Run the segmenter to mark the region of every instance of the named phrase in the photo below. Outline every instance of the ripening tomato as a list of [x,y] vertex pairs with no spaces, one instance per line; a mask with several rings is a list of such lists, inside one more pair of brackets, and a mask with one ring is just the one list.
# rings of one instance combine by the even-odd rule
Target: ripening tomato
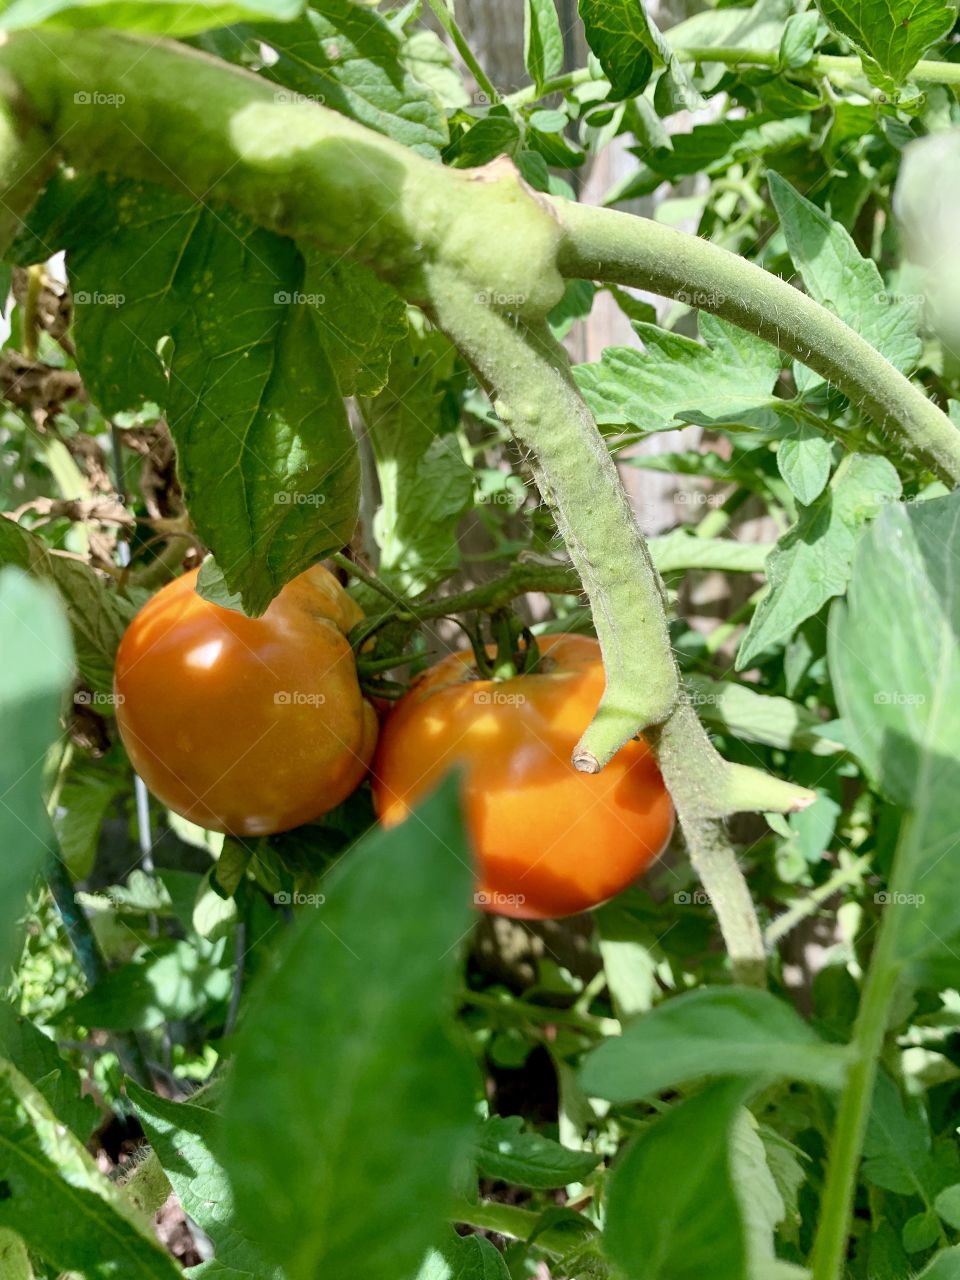
[[403,820],[454,763],[464,768],[464,813],[477,860],[477,904],[488,910],[517,917],[554,918],[586,910],[612,897],[636,879],[664,850],[673,828],[673,807],[647,743],[640,739],[628,742],[598,775],[579,773],[570,761],[573,749],[597,708],[605,683],[598,642],[575,634],[541,637],[541,658],[534,672],[502,680],[479,679],[473,652],[458,652],[440,661],[412,686],[384,725],[372,771],[375,804],[382,824],[389,827]]
[[253,619],[205,601],[195,592],[197,570],[183,575],[160,590],[135,616],[120,643],[115,666],[118,729],[131,760],[148,787],[164,805],[202,827],[244,837],[278,832],[318,818],[349,796],[365,775],[376,742],[378,717],[360,692],[354,658],[345,634],[363,615],[333,576],[320,566],[314,566],[285,586],[261,618]]

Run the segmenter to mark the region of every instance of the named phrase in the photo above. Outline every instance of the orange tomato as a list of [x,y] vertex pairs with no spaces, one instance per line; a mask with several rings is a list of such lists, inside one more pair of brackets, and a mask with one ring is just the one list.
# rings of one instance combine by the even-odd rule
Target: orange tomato
[[586,910],[612,897],[634,881],[664,850],[673,828],[673,807],[647,743],[639,738],[628,743],[598,775],[579,773],[571,763],[572,750],[595,712],[605,685],[598,642],[578,635],[548,635],[539,640],[541,659],[535,672],[499,681],[478,678],[473,652],[458,652],[437,663],[412,686],[383,726],[372,770],[374,800],[381,823],[389,827],[406,819],[421,797],[456,763],[464,769],[463,798],[466,821],[477,862],[477,904],[489,911],[525,918],[554,918]]
[[168,807],[201,827],[245,837],[270,834],[314,820],[332,809],[357,787],[367,770],[377,737],[377,717],[360,692],[354,658],[345,635],[363,614],[331,574],[316,565],[286,585],[259,620],[206,602],[195,591],[197,571],[187,573],[161,589],[134,617],[119,646],[114,670],[119,732],[135,769],[155,796]]

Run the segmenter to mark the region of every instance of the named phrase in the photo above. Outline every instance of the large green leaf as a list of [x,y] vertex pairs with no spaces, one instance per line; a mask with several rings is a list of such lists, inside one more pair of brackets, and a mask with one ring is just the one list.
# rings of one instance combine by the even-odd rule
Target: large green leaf
[[[57,182],[34,217],[33,227],[49,243],[65,243],[76,305],[77,359],[92,399],[107,416],[137,406],[146,398],[163,406],[177,447],[179,472],[189,510],[200,535],[213,551],[229,589],[241,596],[245,611],[259,614],[287,580],[350,539],[357,517],[360,465],[338,386],[311,312],[303,259],[292,242],[254,227],[231,210],[218,211],[160,187],[97,177]],[[172,348],[163,363],[157,349],[166,338]]]
[[290,1280],[311,1280],[319,1274],[389,1280],[413,1273],[427,1249],[438,1240],[452,1192],[454,1167],[465,1158],[473,1133],[474,1069],[469,1055],[454,1041],[451,1014],[460,947],[470,930],[470,865],[456,803],[456,785],[450,780],[400,828],[367,836],[323,881],[325,903],[298,920],[274,971],[261,983],[244,1018],[224,1107],[224,1163],[234,1187],[238,1208],[270,1257],[283,1266]]
[[116,650],[123,633],[137,609],[146,599],[146,593],[136,590],[123,592],[84,562],[53,553],[41,538],[9,519],[0,519],[0,566],[14,566],[37,578],[44,579],[55,587],[69,622],[79,675],[92,690],[98,709],[102,711],[112,706],[113,669]]
[[10,29],[39,26],[78,28],[105,27],[167,37],[182,36],[236,22],[267,18],[285,21],[296,16],[303,8],[304,0],[13,0],[9,0],[0,16],[0,27]]
[[45,859],[54,855],[54,842],[41,791],[44,759],[59,730],[59,715],[66,689],[73,676],[72,650],[66,621],[51,588],[33,582],[15,568],[0,570],[0,715],[4,728],[4,748],[0,756],[0,926],[0,974],[5,975],[20,946],[16,924],[24,908],[26,896]]
[[881,5],[872,0],[818,0],[818,8],[831,27],[854,44],[862,54],[868,69],[878,82],[890,81],[901,84],[929,47],[950,32],[956,18],[956,6],[947,0],[887,0]]
[[228,1274],[255,1276],[264,1280],[283,1280],[280,1271],[268,1265],[251,1239],[246,1225],[237,1213],[232,1189],[216,1154],[219,1131],[219,1117],[212,1109],[192,1102],[171,1103],[128,1080],[126,1090],[153,1149],[183,1208],[208,1236],[214,1246],[215,1262]]
[[15,1228],[31,1249],[58,1270],[78,1271],[91,1280],[176,1280],[183,1272],[152,1236],[150,1220],[139,1215],[121,1192],[100,1173],[80,1142],[54,1115],[41,1095],[7,1062],[0,1063],[0,1228]]
[[748,1276],[748,1243],[735,1183],[731,1153],[731,1133],[745,1090],[741,1082],[724,1081],[710,1086],[695,1097],[672,1107],[667,1114],[653,1123],[621,1154],[610,1176],[605,1243],[607,1251],[628,1280],[743,1280]]
[[[646,349],[609,347],[598,363],[577,365],[574,376],[599,424],[632,427],[637,435],[674,429],[683,422],[750,421],[756,425],[775,426],[773,390],[782,365],[775,347],[707,313],[700,313],[699,325],[703,343],[643,322],[632,325]],[[688,300],[697,306],[696,294]]]
[[862,257],[848,232],[800,194],[778,174],[772,172],[767,175],[770,192],[784,232],[791,257],[809,294],[844,320],[901,371],[910,372],[918,362],[922,347],[919,335],[919,307],[916,301],[889,298],[878,268],[872,260]]
[[760,602],[737,652],[737,670],[743,670],[768,648],[786,640],[801,623],[816,613],[827,601],[845,591],[851,575],[857,542],[865,524],[901,494],[900,480],[891,462],[877,455],[847,454],[837,469],[829,486],[813,505],[802,509],[798,521],[778,542],[767,561],[768,592]]
[[416,82],[404,65],[401,38],[373,8],[348,0],[317,0],[297,21],[239,26],[204,37],[203,45],[230,61],[247,62],[250,49],[266,43],[277,55],[260,68],[263,75],[293,92],[325,105],[431,158],[436,158],[449,139],[445,114],[433,92]]
[[851,745],[880,789],[912,814],[900,859],[903,865],[902,900],[887,897],[886,910],[899,912],[897,936],[904,955],[940,954],[953,962],[953,942],[960,933],[960,861],[953,854],[956,838],[956,798],[960,784],[960,581],[957,567],[960,550],[960,494],[919,503],[890,505],[860,543],[847,602],[838,604],[831,613],[828,638],[829,663],[840,709],[850,729]]
[[628,1024],[620,1036],[607,1038],[586,1057],[580,1081],[587,1094],[620,1102],[633,1102],[667,1089],[707,1078],[736,1075],[759,1079],[803,1079],[828,1087],[842,1086],[849,1057],[844,1049],[824,1043],[790,1006],[766,992],[744,988],[705,988],[671,998]]
[[82,1082],[78,1073],[60,1054],[55,1042],[36,1028],[30,1020],[19,1014],[7,1001],[0,1001],[0,1056],[8,1060],[43,1096],[54,1113],[83,1143],[88,1140],[99,1119],[99,1109],[91,1097],[82,1094]]

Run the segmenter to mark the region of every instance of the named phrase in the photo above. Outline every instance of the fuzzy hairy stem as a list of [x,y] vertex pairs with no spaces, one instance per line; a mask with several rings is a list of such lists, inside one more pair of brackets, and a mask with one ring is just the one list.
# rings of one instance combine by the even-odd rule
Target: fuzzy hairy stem
[[551,201],[565,230],[559,261],[564,275],[638,286],[671,297],[696,296],[701,307],[769,341],[826,378],[872,418],[877,426],[894,434],[902,447],[920,457],[951,488],[960,484],[960,433],[947,416],[874,348],[827,309],[780,278],[710,242],[638,216],[555,200]]
[[544,323],[527,326],[478,303],[455,271],[436,266],[434,313],[441,327],[467,357],[494,400],[498,414],[524,449],[529,450],[538,488],[551,509],[590,603],[606,671],[606,688],[596,715],[574,752],[574,764],[584,772],[596,772],[631,738],[647,725],[660,723],[669,715],[677,695],[678,677],[667,630],[664,590],[609,453],[570,372],[569,360]]

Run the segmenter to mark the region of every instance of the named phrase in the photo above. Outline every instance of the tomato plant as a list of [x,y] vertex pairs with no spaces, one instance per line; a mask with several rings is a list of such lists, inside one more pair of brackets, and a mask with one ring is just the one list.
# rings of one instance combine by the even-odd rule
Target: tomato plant
[[582,912],[616,895],[636,879],[664,849],[673,825],[672,806],[646,742],[640,739],[627,743],[599,775],[577,772],[570,759],[603,693],[603,669],[598,645],[591,638],[574,635],[544,636],[533,670],[501,679],[479,679],[472,651],[451,654],[422,675],[387,720],[373,770],[373,798],[382,824],[391,827],[409,816],[455,762],[464,768],[463,801],[465,819],[478,865],[475,901],[487,910],[522,918],[558,917]]
[[[133,766],[157,798],[175,812],[206,829],[247,837],[274,833],[314,820],[336,807],[356,788],[366,771],[376,739],[376,714],[359,692],[353,655],[344,636],[363,614],[328,572],[318,565],[287,584],[260,618],[252,619],[202,598],[196,591],[198,570],[182,575],[157,592],[132,620],[118,648],[114,680],[117,727]],[[239,758],[234,747],[239,740],[249,745]]]
[[0,0],[0,694],[6,742],[0,762],[0,1269],[15,1280],[174,1276],[434,1280],[951,1280],[960,1275],[958,788],[960,383],[955,222],[960,166],[956,7],[939,0],[767,0],[658,7],[641,0],[409,0]]

